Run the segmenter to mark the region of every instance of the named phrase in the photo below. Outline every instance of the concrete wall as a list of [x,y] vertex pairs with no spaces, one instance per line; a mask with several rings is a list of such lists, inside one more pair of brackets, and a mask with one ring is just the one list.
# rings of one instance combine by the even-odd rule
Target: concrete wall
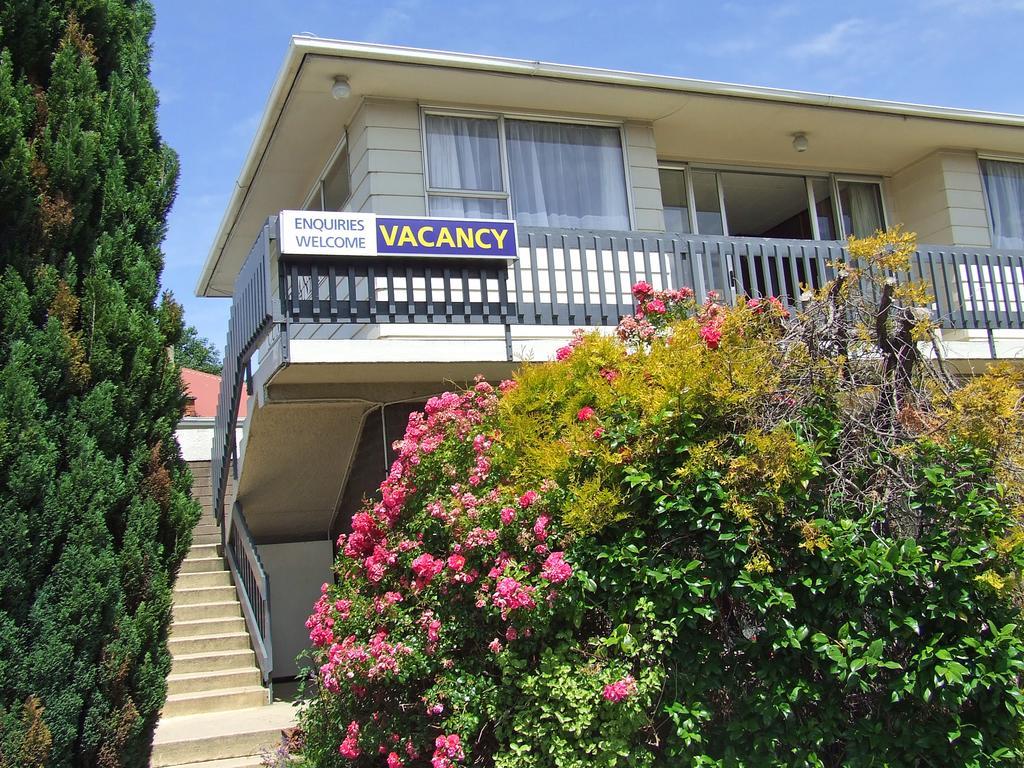
[[935,152],[894,174],[890,182],[893,222],[904,224],[907,229],[917,233],[919,242],[925,243],[987,246],[991,244],[979,165],[976,154],[971,152],[942,150]]
[[270,586],[271,630],[273,649],[273,679],[292,678],[298,674],[297,655],[310,645],[305,623],[320,593],[321,584],[332,579],[331,569],[333,549],[331,541],[322,541],[258,545],[258,552],[268,574]]

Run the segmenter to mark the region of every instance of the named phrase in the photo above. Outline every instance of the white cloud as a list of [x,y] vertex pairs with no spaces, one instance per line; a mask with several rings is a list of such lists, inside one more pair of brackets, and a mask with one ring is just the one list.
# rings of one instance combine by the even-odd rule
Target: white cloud
[[836,23],[825,31],[793,46],[787,52],[788,57],[800,59],[845,56],[853,50],[860,47],[870,30],[869,25],[861,19],[851,18]]

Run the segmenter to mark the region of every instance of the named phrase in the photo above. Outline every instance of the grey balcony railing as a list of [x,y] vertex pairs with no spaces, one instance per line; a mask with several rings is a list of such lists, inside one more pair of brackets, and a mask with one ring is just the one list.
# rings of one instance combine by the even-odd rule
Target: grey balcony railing
[[[235,434],[242,387],[251,377],[250,360],[276,326],[282,349],[279,360],[288,361],[288,340],[301,326],[408,323],[455,324],[492,324],[503,327],[510,361],[512,325],[612,326],[634,310],[630,287],[642,279],[657,289],[692,287],[699,298],[714,290],[727,302],[742,296],[775,296],[800,309],[803,285],[818,287],[834,277],[836,265],[850,262],[842,242],[723,237],[641,232],[593,232],[531,228],[519,229],[519,258],[508,266],[486,262],[380,257],[375,259],[304,257],[276,254],[276,222],[272,217],[262,229],[236,280],[216,426],[213,463],[214,502],[218,517],[222,517],[230,466],[238,467]],[[895,279],[923,281],[935,300],[931,310],[944,329],[1024,329],[1024,251],[921,244],[913,256],[910,270]],[[875,283],[864,278],[861,289],[870,294]],[[233,526],[230,519],[224,527],[228,547]]]

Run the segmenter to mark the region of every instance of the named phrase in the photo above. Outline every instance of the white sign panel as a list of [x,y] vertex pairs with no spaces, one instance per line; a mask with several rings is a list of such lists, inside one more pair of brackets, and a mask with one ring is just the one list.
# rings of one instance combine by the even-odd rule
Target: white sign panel
[[308,211],[285,210],[279,214],[280,248],[282,253],[301,255],[334,255],[342,253],[354,256],[373,256],[377,254],[377,242],[375,228],[375,218],[372,214]]

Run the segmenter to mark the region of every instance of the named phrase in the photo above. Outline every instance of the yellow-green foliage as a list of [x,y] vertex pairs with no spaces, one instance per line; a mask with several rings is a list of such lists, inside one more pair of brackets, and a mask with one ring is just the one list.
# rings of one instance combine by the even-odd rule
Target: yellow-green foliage
[[[619,340],[595,332],[587,335],[566,361],[523,368],[516,377],[517,387],[501,399],[499,420],[503,449],[519,460],[508,471],[527,485],[552,477],[569,494],[564,507],[565,524],[580,532],[591,532],[622,518],[627,513],[621,507],[621,468],[658,451],[665,419],[697,414],[704,420],[739,423],[779,386],[782,351],[765,318],[744,307],[724,311],[721,348],[712,350],[699,338],[697,319],[680,320],[671,330],[670,336],[656,340],[649,349],[629,354]],[[800,452],[792,434],[782,429],[763,434],[751,429],[741,436],[739,451],[728,468],[729,482],[739,490],[757,486],[756,505],[765,508],[779,506],[778,491],[789,478],[795,452]],[[628,445],[616,445],[614,440],[595,438],[595,429],[615,429],[605,418],[614,411],[617,420],[638,421]],[[691,451],[689,462],[711,461],[718,443],[711,441],[703,453],[699,447]],[[579,411],[586,407],[594,408],[595,418],[580,421]]]

